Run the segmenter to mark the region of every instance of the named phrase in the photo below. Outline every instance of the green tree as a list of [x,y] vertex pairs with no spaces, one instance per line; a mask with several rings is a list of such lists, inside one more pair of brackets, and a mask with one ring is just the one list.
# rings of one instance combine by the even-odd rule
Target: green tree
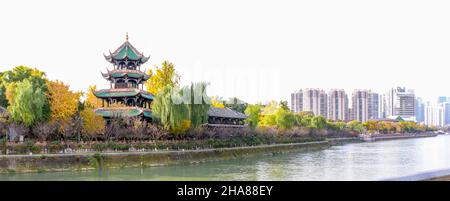
[[184,104],[179,104],[179,102],[182,102],[183,95],[180,90],[175,90],[170,86],[166,86],[163,91],[162,91],[155,96],[152,106],[152,111],[156,121],[160,122],[163,127],[168,130],[176,132],[183,130],[183,122],[188,121],[189,117],[189,111],[188,107]]
[[355,120],[348,122],[347,125],[348,128],[353,131],[360,132],[360,133],[364,131],[364,127],[358,120]]
[[296,122],[298,126],[306,127],[310,127],[312,118],[314,117],[314,114],[311,112],[305,111],[307,112],[302,112],[298,113],[295,115],[296,119]]
[[235,97],[234,98],[230,98],[229,100],[225,102],[225,107],[229,108],[242,113],[245,113],[245,111],[248,105],[249,104]]
[[295,120],[296,120],[294,115],[291,111],[281,108],[279,108],[276,112],[275,114],[276,124],[278,127],[279,128],[285,129],[289,129],[293,127],[295,124]]
[[151,69],[147,72],[150,76],[150,78],[145,83],[147,91],[155,95],[159,93],[164,90],[164,88],[168,86],[174,88],[178,85],[180,77],[176,72],[173,63],[167,62],[169,61],[164,61],[161,66],[161,69],[156,66],[156,70],[155,74]]
[[335,131],[344,131],[346,127],[346,123],[341,121],[337,121],[335,122],[330,120],[326,123],[328,124],[328,128]]
[[260,120],[259,125],[264,126],[275,126],[276,124],[276,118],[275,114],[279,107],[278,103],[275,101],[271,101],[270,103],[265,106],[262,110],[261,116]]
[[281,108],[288,111],[289,110],[288,103],[287,101],[280,101],[279,105],[280,107]]
[[[47,79],[45,73],[36,69],[31,68],[23,66],[18,66],[11,70],[0,73],[0,106],[6,107],[10,104],[6,96],[7,90],[8,85],[26,80],[29,80],[32,84],[33,90],[40,89],[43,93],[47,93],[48,89],[46,83]],[[48,118],[50,115],[50,105],[48,101],[45,101],[43,108],[44,118]]]
[[189,96],[190,94],[189,100],[191,101],[188,101],[187,106],[189,110],[189,117],[190,123],[192,128],[196,128],[202,124],[207,123],[208,119],[208,112],[210,108],[211,104],[211,100],[206,94],[207,83],[201,82],[197,83],[191,83],[190,87],[185,89],[184,91],[188,90],[190,91]]
[[318,115],[320,116],[316,116],[312,117],[311,122],[309,127],[315,129],[322,129],[327,128],[327,122],[326,118],[323,118],[325,117]]
[[245,120],[248,125],[252,128],[256,128],[258,126],[261,115],[261,110],[262,110],[260,105],[248,105],[245,111],[244,111],[247,116],[248,114],[248,118]]
[[44,105],[47,104],[47,98],[44,92],[39,88],[34,89],[31,80],[25,79],[24,81],[17,83],[14,88],[8,88],[8,90],[15,90],[11,92],[7,90],[7,93],[15,94],[7,101],[11,104],[8,106],[8,110],[11,115],[12,119],[17,122],[21,122],[27,126],[31,126],[35,123],[39,121],[44,120]]
[[186,86],[181,89],[168,86],[160,93],[155,96],[152,110],[155,117],[163,126],[165,128],[175,133],[181,133],[190,127],[194,128],[199,126],[202,124],[207,122],[208,118],[208,113],[211,103],[209,98],[206,94],[206,90],[207,84],[202,82],[198,83],[193,83],[189,86]]

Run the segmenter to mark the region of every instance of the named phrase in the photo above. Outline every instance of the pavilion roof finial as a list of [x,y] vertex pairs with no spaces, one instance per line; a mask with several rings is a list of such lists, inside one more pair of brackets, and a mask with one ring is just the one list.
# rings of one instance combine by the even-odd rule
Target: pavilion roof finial
[[126,40],[127,42],[129,38],[128,33],[127,31],[126,33]]

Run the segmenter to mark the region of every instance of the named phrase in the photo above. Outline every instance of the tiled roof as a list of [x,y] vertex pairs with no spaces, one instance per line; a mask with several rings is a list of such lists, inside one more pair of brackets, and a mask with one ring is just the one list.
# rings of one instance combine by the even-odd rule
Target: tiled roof
[[138,70],[122,69],[114,69],[116,70],[107,71],[107,73],[102,73],[103,77],[107,79],[110,79],[111,77],[116,78],[120,78],[125,76],[125,75],[132,78],[143,78],[144,81],[148,79],[149,77],[146,73]]
[[96,97],[100,98],[119,97],[130,97],[139,95],[147,99],[153,100],[153,95],[150,93],[146,91],[135,88],[114,88],[112,89],[106,89],[95,91],[93,92]]
[[246,119],[247,117],[247,115],[241,113],[236,111],[229,108],[217,108],[211,107],[208,112],[208,115],[214,117],[234,118],[242,119]]
[[95,114],[105,117],[132,117],[137,116],[142,114],[146,117],[151,117],[152,115],[151,110],[141,108],[137,107],[122,107],[118,108],[99,108],[95,110]]
[[109,55],[105,56],[106,60],[112,63],[113,63],[114,60],[123,60],[125,59],[139,61],[144,64],[147,60],[148,62],[149,57],[146,57],[141,53],[133,46],[127,41],[125,41],[119,48]]

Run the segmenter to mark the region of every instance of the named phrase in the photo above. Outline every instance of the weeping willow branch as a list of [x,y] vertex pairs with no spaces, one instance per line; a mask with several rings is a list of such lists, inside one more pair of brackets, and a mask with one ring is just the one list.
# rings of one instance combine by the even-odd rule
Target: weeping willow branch
[[165,87],[162,92],[158,93],[155,97],[153,104],[152,110],[155,117],[155,120],[162,124],[164,128],[177,133],[187,130],[189,127],[194,128],[199,126],[202,124],[207,122],[208,116],[208,111],[210,107],[210,99],[206,94],[207,83],[199,82],[201,83],[193,83],[189,86],[186,86],[180,89],[169,86]]

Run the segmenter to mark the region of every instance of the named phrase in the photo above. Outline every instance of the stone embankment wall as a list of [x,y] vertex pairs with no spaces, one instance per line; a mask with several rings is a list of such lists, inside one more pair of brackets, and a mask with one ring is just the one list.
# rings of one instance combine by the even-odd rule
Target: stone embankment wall
[[174,151],[129,152],[107,153],[59,154],[52,154],[44,155],[40,154],[32,155],[0,155],[0,173],[25,172],[69,171],[78,171],[109,168],[136,167],[144,167],[186,163],[197,163],[215,160],[221,160],[258,154],[270,154],[274,155],[287,152],[300,151],[307,151],[324,149],[334,145],[339,145],[354,142],[359,142],[360,140],[356,138],[343,138],[323,141],[302,143],[282,144],[253,146],[247,147],[224,148],[196,150]]

